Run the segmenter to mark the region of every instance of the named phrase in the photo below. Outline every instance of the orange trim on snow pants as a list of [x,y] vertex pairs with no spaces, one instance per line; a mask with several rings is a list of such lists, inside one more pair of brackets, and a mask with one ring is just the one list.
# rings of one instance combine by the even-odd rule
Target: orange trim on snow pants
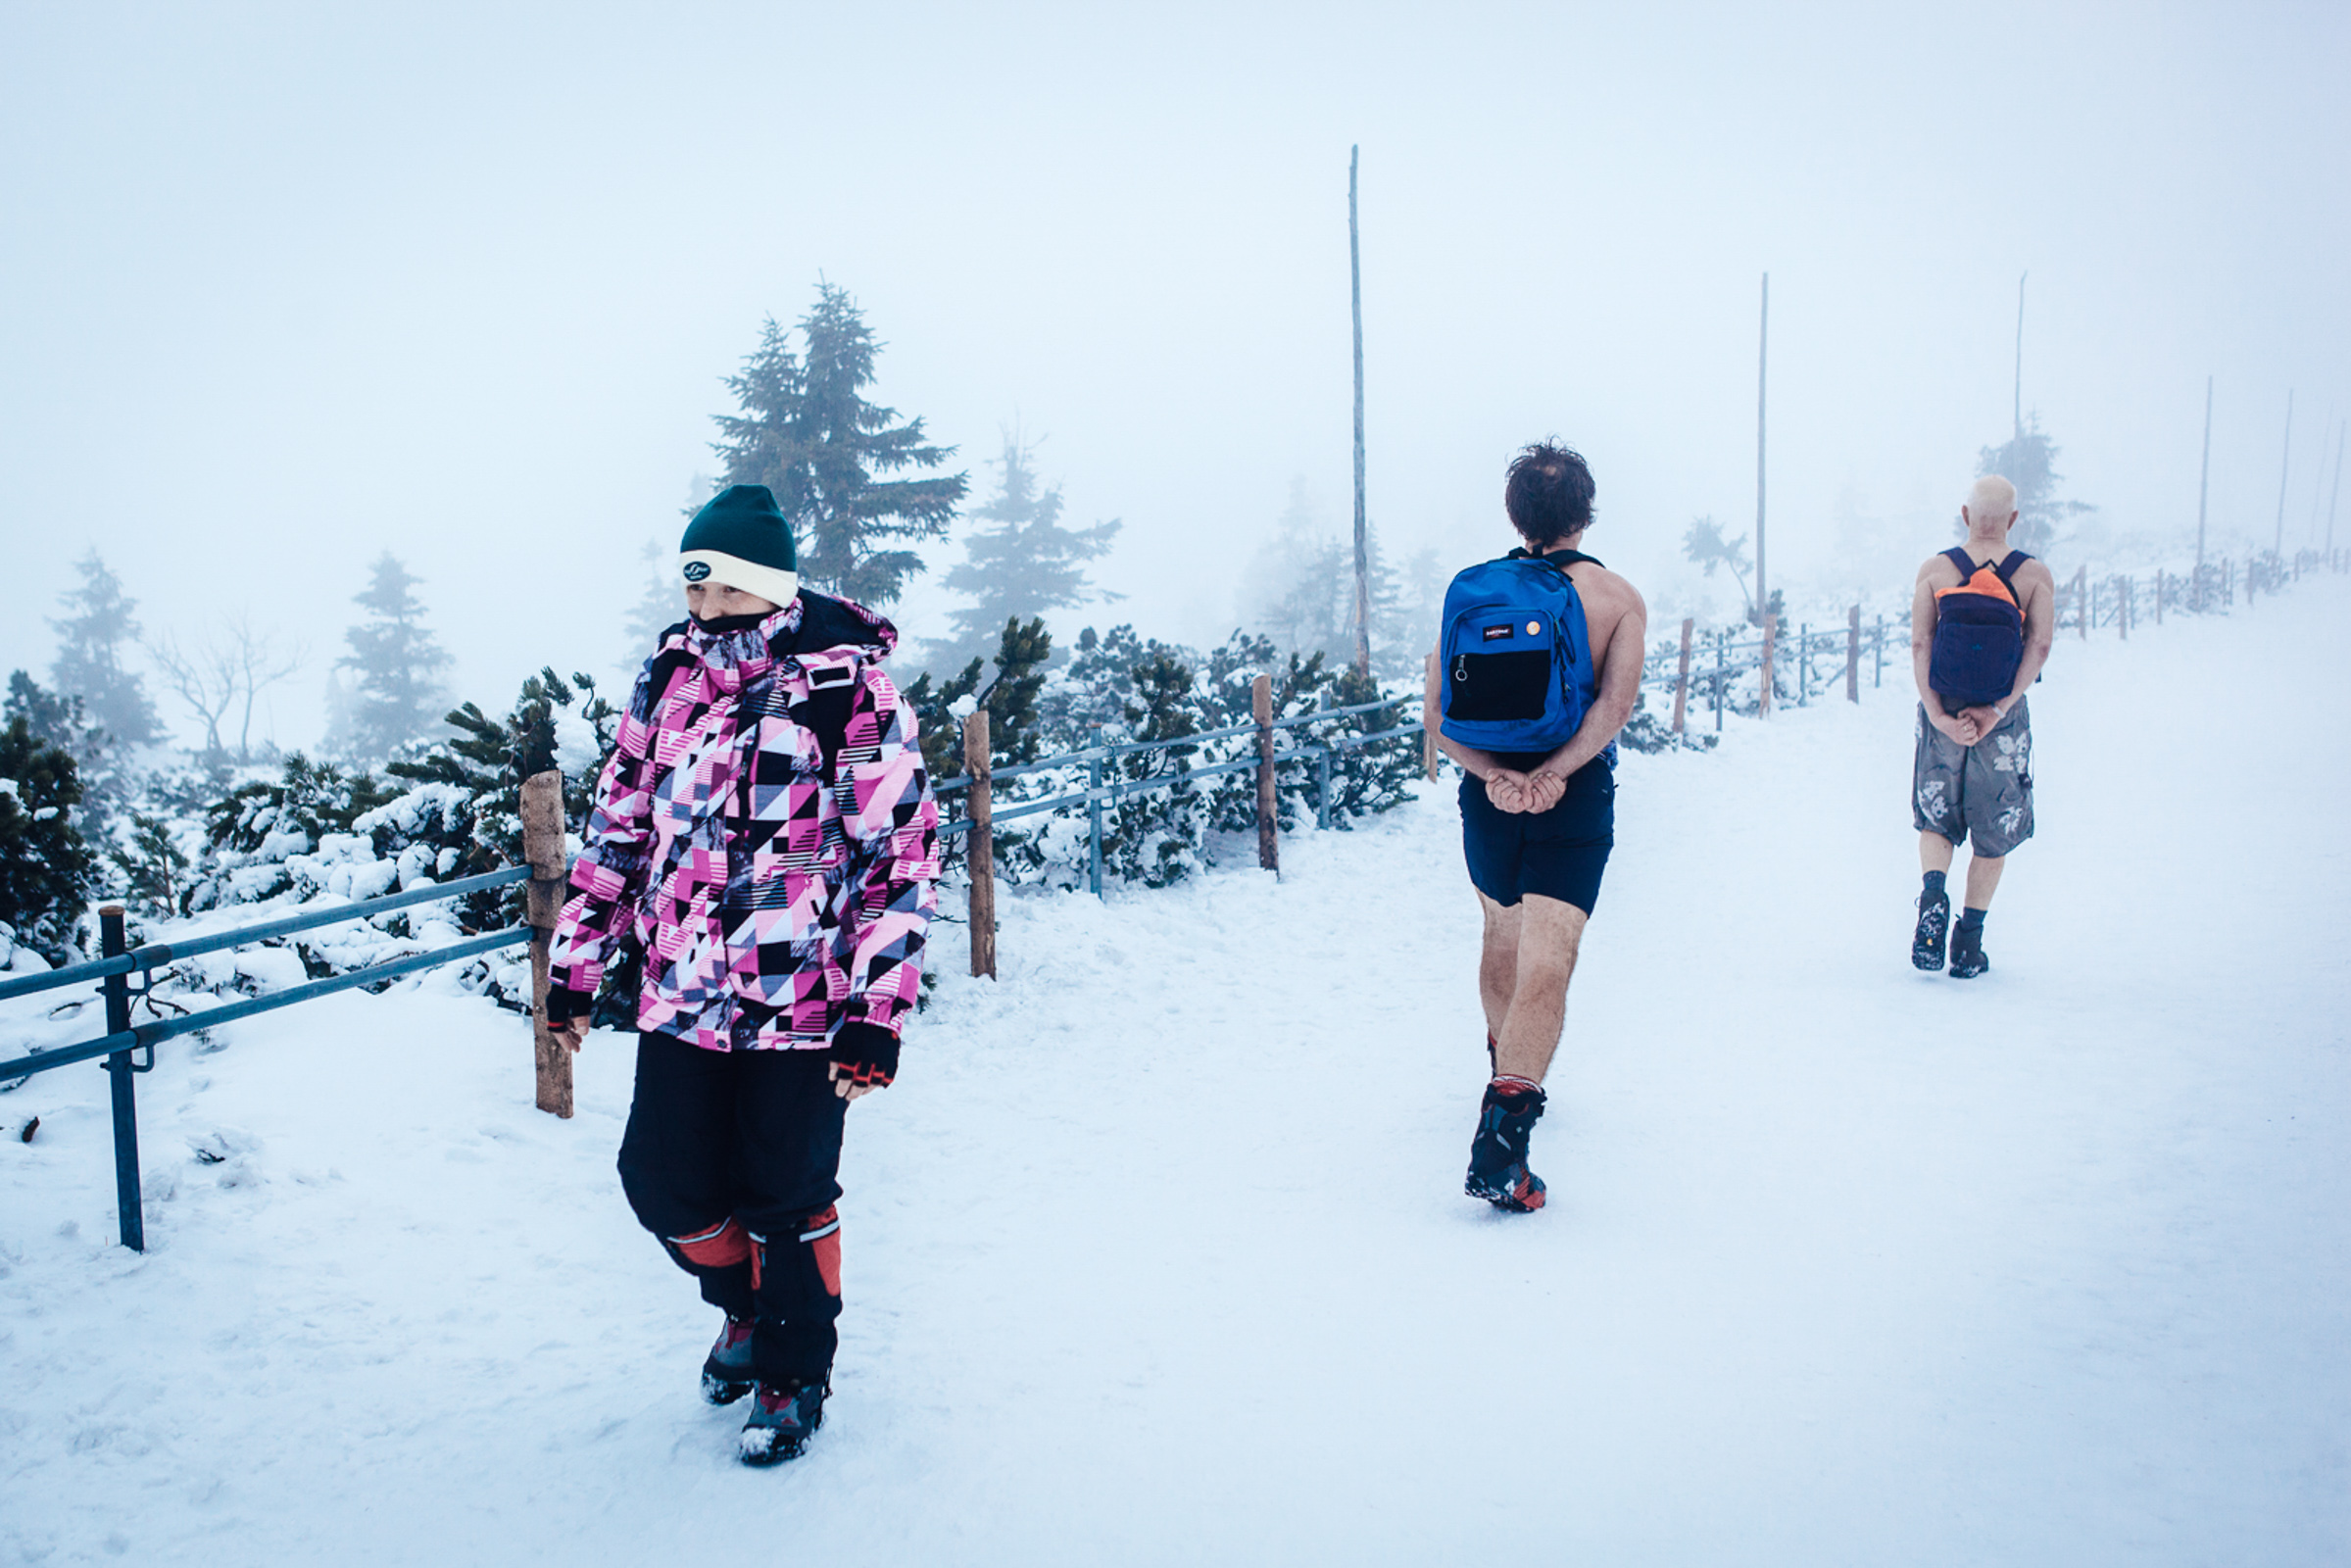
[[743,1262],[751,1255],[749,1236],[738,1222],[730,1218],[697,1235],[673,1237],[667,1239],[676,1251],[691,1263],[705,1267],[723,1267]]

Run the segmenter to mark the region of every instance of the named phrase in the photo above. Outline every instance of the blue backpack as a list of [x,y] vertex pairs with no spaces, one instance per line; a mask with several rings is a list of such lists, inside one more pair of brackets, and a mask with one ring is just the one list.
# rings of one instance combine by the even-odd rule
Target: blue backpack
[[1588,693],[1596,688],[1585,611],[1565,565],[1575,561],[1598,562],[1574,551],[1542,558],[1519,549],[1507,557],[1468,567],[1453,578],[1444,602],[1441,643],[1441,731],[1459,743],[1486,751],[1529,753],[1553,751],[1573,737],[1584,719]]

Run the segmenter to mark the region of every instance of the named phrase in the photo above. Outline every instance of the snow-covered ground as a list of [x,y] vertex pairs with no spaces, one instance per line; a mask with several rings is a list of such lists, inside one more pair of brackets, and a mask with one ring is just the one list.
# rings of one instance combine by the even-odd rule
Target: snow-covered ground
[[2040,837],[2018,854],[1988,927],[1991,975],[1968,984],[1910,970],[1909,704],[1895,688],[1734,727],[1717,754],[1626,760],[1617,858],[1589,940],[1537,1152],[1551,1207],[1507,1218],[1458,1195],[1484,1061],[1472,983],[1477,924],[1442,793],[1360,832],[1290,839],[1282,882],[1237,868],[1171,892],[1008,899],[1000,984],[947,975],[893,1089],[855,1107],[845,1174],[847,1314],[828,1425],[800,1463],[753,1473],[730,1457],[740,1412],[703,1407],[694,1385],[712,1317],[629,1216],[611,1166],[629,1094],[631,1041],[591,1037],[572,1122],[530,1109],[528,1033],[512,1015],[435,986],[334,999],[237,1026],[214,1054],[171,1046],[141,1087],[150,1253],[115,1248],[103,1073],[71,1067],[0,1101],[0,1550],[39,1563],[976,1562],[2327,1563],[2351,1558],[2351,1104],[2344,1017],[2351,879],[2339,826],[2351,758],[2339,683],[2351,660],[2351,585],[2325,577],[2230,619],[2061,644],[2035,704]]

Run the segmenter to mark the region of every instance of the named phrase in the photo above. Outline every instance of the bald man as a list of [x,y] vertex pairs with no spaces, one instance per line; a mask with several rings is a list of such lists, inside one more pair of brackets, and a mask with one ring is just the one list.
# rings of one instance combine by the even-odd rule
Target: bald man
[[[2018,514],[2016,488],[2002,476],[1979,478],[1961,511],[1966,542],[1928,559],[1917,573],[1912,618],[1914,670],[1920,699],[1912,799],[1924,880],[1912,952],[1914,965],[1927,972],[1944,969],[1948,937],[1948,974],[1960,980],[1980,976],[1990,967],[1983,946],[1984,921],[2010,852],[2033,833],[2030,719],[2024,694],[2039,675],[2053,645],[2055,584],[2047,564],[2007,544]],[[1965,905],[1954,932],[1945,883],[1957,848],[1974,839],[1965,881]]]

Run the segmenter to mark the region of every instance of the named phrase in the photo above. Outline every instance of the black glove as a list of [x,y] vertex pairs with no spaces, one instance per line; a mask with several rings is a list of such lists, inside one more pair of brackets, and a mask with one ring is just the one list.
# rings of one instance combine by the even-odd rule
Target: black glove
[[545,1000],[545,1019],[550,1027],[558,1026],[575,1018],[586,1017],[592,1013],[595,998],[590,994],[566,988],[551,987]]
[[864,1021],[849,1021],[839,1026],[829,1051],[829,1059],[839,1069],[836,1078],[856,1086],[886,1086],[893,1082],[898,1067],[900,1037],[881,1026]]

